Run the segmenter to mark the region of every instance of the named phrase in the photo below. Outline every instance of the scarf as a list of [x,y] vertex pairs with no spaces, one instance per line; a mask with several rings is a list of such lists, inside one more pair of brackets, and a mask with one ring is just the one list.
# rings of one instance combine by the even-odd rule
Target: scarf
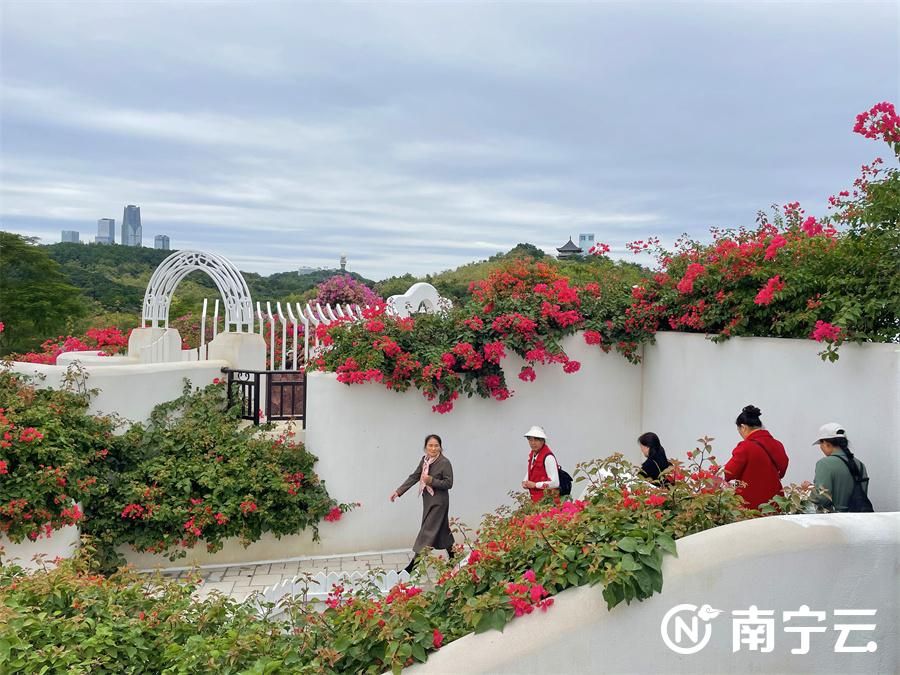
[[439,455],[433,459],[429,459],[427,455],[423,458],[422,469],[418,486],[418,493],[421,497],[423,491],[427,491],[432,497],[434,495],[434,491],[432,487],[426,483],[426,478],[429,474],[429,466],[441,456]]

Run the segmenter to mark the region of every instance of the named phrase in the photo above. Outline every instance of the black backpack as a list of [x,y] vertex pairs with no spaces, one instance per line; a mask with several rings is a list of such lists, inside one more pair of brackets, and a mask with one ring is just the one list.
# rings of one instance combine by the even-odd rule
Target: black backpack
[[839,455],[835,455],[844,462],[851,474],[854,481],[854,485],[848,503],[848,512],[874,512],[873,506],[866,493],[863,489],[863,483],[868,484],[869,478],[861,478],[856,462],[848,459]]
[[559,482],[559,491],[561,496],[566,496],[571,495],[573,480],[572,476],[557,464],[558,468]]

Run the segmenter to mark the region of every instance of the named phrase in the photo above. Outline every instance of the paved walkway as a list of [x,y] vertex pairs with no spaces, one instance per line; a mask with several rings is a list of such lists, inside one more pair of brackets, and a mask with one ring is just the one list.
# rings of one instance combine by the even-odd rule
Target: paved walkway
[[199,598],[204,598],[214,592],[230,596],[239,601],[245,600],[248,596],[303,573],[314,574],[320,572],[363,572],[374,569],[399,570],[406,566],[412,555],[411,551],[394,551],[361,553],[329,557],[313,557],[274,562],[226,566],[221,565],[190,569],[160,570],[161,575],[165,578],[183,578],[198,573],[203,581],[194,595]]

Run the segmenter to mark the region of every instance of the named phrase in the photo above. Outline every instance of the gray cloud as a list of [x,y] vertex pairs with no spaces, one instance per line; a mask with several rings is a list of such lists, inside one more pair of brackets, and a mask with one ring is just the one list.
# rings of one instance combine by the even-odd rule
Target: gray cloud
[[896,3],[669,3],[466,4],[214,3],[38,3],[5,1],[1,38],[0,126],[3,148],[0,227],[57,241],[60,229],[76,229],[92,240],[97,217],[120,217],[124,203],[141,204],[146,243],[157,233],[170,234],[174,246],[212,249],[251,271],[269,273],[303,265],[332,265],[346,252],[355,271],[376,278],[408,271],[419,274],[452,267],[528,241],[549,250],[581,232],[594,232],[621,254],[625,241],[657,234],[670,241],[683,231],[702,237],[708,227],[747,224],[770,203],[798,199],[813,212],[823,212],[825,197],[851,183],[859,164],[885,151],[850,132],[854,114],[880,100],[898,99],[897,59],[873,59],[871,55],[898,53]]

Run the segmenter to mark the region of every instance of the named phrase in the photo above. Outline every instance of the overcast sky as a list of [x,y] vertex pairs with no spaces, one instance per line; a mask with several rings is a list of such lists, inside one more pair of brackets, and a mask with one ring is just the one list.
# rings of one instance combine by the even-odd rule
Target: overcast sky
[[702,237],[710,226],[752,225],[757,209],[797,199],[812,213],[825,213],[825,198],[851,183],[861,164],[889,151],[850,132],[856,114],[881,100],[898,101],[898,2],[511,3],[63,2],[2,0],[0,120],[2,147],[0,228],[59,242],[61,229],[73,229],[92,242],[100,217],[120,219],[126,202],[141,206],[145,246],[159,233],[169,234],[174,248],[198,248],[228,256],[242,269],[266,274],[306,266],[334,265],[345,252],[353,270],[374,279],[405,272],[437,272],[529,241],[549,251],[582,232],[593,232],[624,257],[624,242],[654,234],[670,242],[682,231]]

